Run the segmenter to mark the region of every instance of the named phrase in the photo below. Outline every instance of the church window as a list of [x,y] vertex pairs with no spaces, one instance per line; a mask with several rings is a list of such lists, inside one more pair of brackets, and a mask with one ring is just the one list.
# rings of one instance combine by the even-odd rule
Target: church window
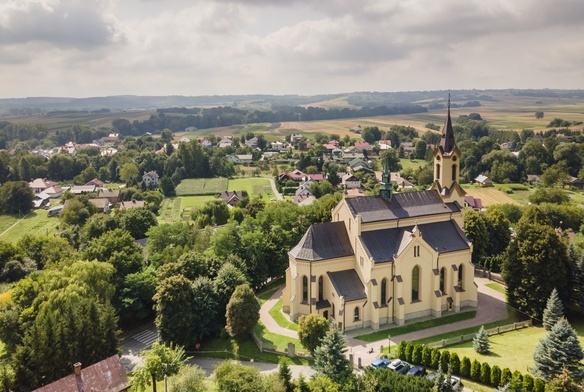
[[335,304],[332,304],[332,315],[333,319],[336,318],[335,309]]
[[419,257],[420,255],[420,246],[418,245],[416,246],[414,246],[414,257]]
[[318,299],[319,301],[323,301],[323,276],[320,276],[318,282],[319,287],[318,288]]
[[445,269],[443,266],[440,271],[440,291],[444,296],[445,292]]
[[349,219],[348,222],[348,229],[350,232],[351,228],[351,219]]
[[457,165],[455,164],[453,165],[452,166],[452,180],[455,181],[457,180]]
[[354,321],[359,321],[360,319],[360,311],[359,307],[355,307],[354,312]]
[[307,276],[303,276],[302,281],[302,302],[307,303],[308,301],[308,280]]
[[437,164],[436,167],[436,179],[440,179],[440,164]]
[[412,302],[418,301],[419,299],[419,288],[420,284],[419,279],[419,270],[420,270],[418,266],[415,266],[412,271]]
[[460,264],[458,270],[458,286],[460,290],[464,290],[464,273],[463,266],[464,265]]
[[381,297],[380,299],[381,305],[386,305],[387,301],[387,279],[385,278],[383,278],[381,282]]
[[360,266],[364,266],[364,259],[361,255],[360,258]]

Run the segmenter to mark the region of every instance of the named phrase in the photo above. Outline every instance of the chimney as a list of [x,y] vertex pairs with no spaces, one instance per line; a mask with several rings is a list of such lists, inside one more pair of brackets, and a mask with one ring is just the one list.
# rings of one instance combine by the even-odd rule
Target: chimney
[[76,376],[80,376],[81,374],[82,365],[81,362],[78,362],[74,364],[74,373]]

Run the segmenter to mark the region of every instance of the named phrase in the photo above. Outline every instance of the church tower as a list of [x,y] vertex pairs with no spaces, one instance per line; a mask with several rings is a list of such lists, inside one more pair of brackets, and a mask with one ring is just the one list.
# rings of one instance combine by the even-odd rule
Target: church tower
[[391,201],[393,188],[392,187],[391,178],[391,174],[389,166],[389,156],[384,161],[384,168],[380,184],[380,196],[387,201]]
[[464,205],[464,198],[465,192],[460,186],[458,182],[460,171],[460,160],[461,154],[455,143],[450,111],[450,93],[448,99],[448,113],[442,133],[440,144],[436,148],[434,152],[434,181],[431,189],[437,190],[440,194],[444,202],[448,202],[457,201],[461,207]]

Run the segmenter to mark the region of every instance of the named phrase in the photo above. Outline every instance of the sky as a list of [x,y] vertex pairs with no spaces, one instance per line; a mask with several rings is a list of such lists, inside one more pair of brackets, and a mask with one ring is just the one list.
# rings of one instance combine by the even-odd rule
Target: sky
[[135,95],[328,94],[361,91],[404,91],[462,89],[551,88],[584,89],[584,5],[583,0],[0,0],[0,99],[39,96],[64,97],[87,97],[130,94]]

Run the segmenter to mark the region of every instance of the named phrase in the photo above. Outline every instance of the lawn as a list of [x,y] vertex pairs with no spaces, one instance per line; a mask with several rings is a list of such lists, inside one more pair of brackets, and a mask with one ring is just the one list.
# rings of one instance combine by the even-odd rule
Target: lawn
[[196,179],[184,179],[176,188],[176,192],[177,196],[186,196],[209,195],[219,194],[227,189],[228,182],[227,178],[198,178]]
[[420,167],[424,167],[427,163],[425,160],[421,159],[410,160],[409,158],[401,158],[400,161],[401,167],[402,165],[402,170],[409,168],[413,168],[411,169],[416,170]]
[[474,318],[476,315],[476,311],[471,311],[433,319],[402,326],[386,329],[363,335],[357,336],[354,338],[369,342],[373,342],[385,339],[390,335],[393,337],[429,328]]
[[486,284],[486,286],[503,294],[506,295],[506,290],[505,286],[495,282],[491,283]]
[[179,221],[182,209],[181,208],[182,199],[178,197],[176,198],[165,198],[162,202],[159,211],[158,221],[160,224],[167,223],[171,223]]
[[283,315],[281,311],[282,307],[282,299],[279,299],[273,307],[269,311],[269,313],[274,319],[278,324],[280,326],[294,331],[298,331],[298,325],[295,323],[290,321]]
[[31,212],[22,219],[20,217],[3,215],[0,221],[0,240],[8,242],[17,242],[20,238],[26,234],[41,235],[50,235],[56,233],[57,227],[60,223],[59,219],[55,217],[49,218],[45,209],[39,209]]
[[526,204],[512,197],[514,194],[508,195],[494,187],[490,187],[482,188],[471,186],[466,186],[465,184],[464,189],[467,193],[467,195],[472,196],[476,198],[480,198],[484,207],[496,204],[516,204],[514,205]]
[[242,178],[238,179],[230,179],[228,185],[228,191],[246,191],[250,198],[256,196],[261,196],[261,199],[268,200],[276,196],[272,193],[272,190],[269,179],[261,178]]

